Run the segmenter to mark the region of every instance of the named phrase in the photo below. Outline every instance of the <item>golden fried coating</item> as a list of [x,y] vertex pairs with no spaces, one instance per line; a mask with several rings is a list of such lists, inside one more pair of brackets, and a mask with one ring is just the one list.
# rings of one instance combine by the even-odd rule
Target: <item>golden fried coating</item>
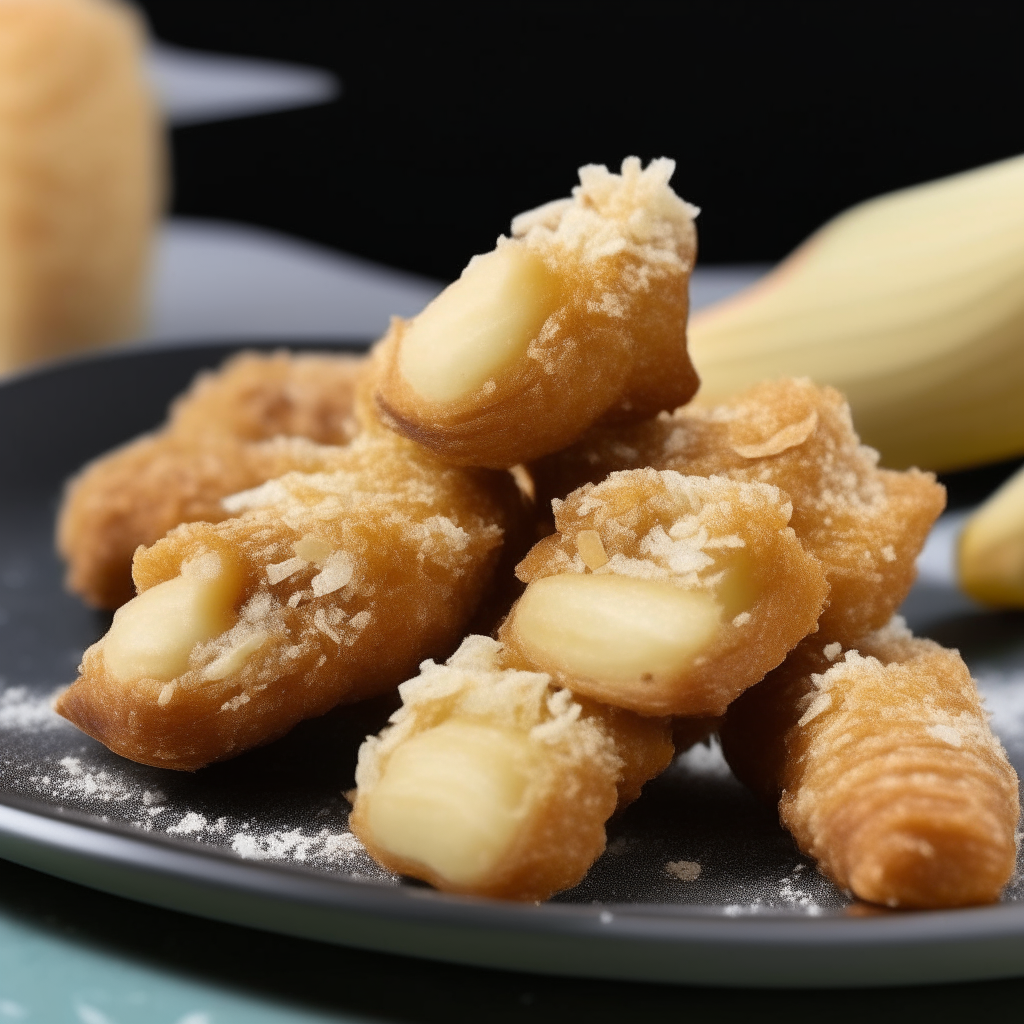
[[[66,586],[96,607],[116,608],[134,595],[130,563],[137,547],[154,543],[177,524],[198,521],[218,522],[228,516],[220,501],[228,495],[245,490],[292,469],[305,471],[302,447],[266,443],[277,436],[305,437],[325,445],[347,444],[361,429],[354,411],[356,387],[367,366],[366,359],[345,355],[290,354],[282,351],[266,355],[248,352],[229,359],[218,371],[202,373],[187,392],[173,403],[167,424],[157,432],[143,436],[91,462],[69,482],[57,522],[57,548],[68,564]],[[301,461],[289,464],[290,453]]]
[[395,319],[383,343],[387,361],[376,395],[385,417],[397,430],[427,446],[453,464],[507,468],[567,446],[596,421],[632,422],[689,401],[699,384],[686,350],[688,284],[696,253],[695,210],[676,196],[668,184],[675,165],[670,159],[654,160],[643,170],[637,158],[627,158],[619,176],[598,165],[583,166],[572,198],[554,202],[514,218],[511,238],[501,237],[493,251],[473,258],[459,278],[411,322]]
[[673,757],[669,723],[577,701],[568,690],[555,688],[549,675],[521,670],[494,639],[470,635],[445,666],[425,661],[419,676],[400,686],[403,705],[380,736],[368,738],[360,750],[351,827],[377,861],[390,870],[420,878],[445,891],[522,900],[542,900],[579,882],[605,847],[605,823],[617,806],[637,796],[642,784],[665,769]]
[[218,370],[201,373],[189,389],[171,405],[168,428],[179,435],[205,437],[214,432],[243,440],[256,441],[281,436],[302,436],[322,444],[340,445],[348,442],[361,430],[354,413],[355,392],[369,363],[365,356],[337,353],[291,353],[283,350],[271,353],[243,352],[227,360]]
[[164,196],[164,147],[158,114],[144,66],[144,30],[132,5],[96,0],[4,0],[0,5],[0,372],[67,353],[128,339],[140,326],[150,253]]
[[365,433],[346,447],[321,447],[321,472],[287,474],[224,501],[233,518],[217,523],[184,523],[154,545],[137,551],[132,572],[140,595],[118,610],[109,633],[86,651],[78,680],[58,700],[57,711],[115,751],[143,763],[189,771],[277,738],[302,719],[321,714],[334,706],[385,692],[409,676],[423,657],[447,655],[458,642],[491,580],[508,518],[517,515],[519,498],[507,474],[447,468],[418,446],[387,432]]
[[904,600],[916,576],[915,561],[931,527],[945,505],[945,491],[932,474],[913,469],[902,472],[879,469],[877,453],[859,443],[845,400],[835,388],[819,387],[804,378],[761,382],[722,405],[709,408],[690,406],[631,427],[595,428],[577,446],[532,465],[539,507],[588,481],[598,481],[612,471],[647,466],[703,476],[720,475],[739,481],[757,481],[778,486],[793,502],[792,527],[805,547],[823,563],[832,592],[820,623],[824,635],[849,642],[883,626]]
[[816,859],[822,872],[863,900],[895,907],[918,908],[951,907],[994,902],[1015,867],[1015,833],[1019,812],[1017,776],[992,731],[972,678],[957,652],[911,635],[897,619],[849,648],[816,635],[803,642],[784,664],[730,707],[721,734],[725,754],[735,773],[758,793],[779,800],[780,817],[803,851]]
[[516,570],[528,586],[502,626],[498,637],[516,654],[576,693],[646,715],[717,716],[745,689],[758,681],[815,627],[828,592],[821,564],[806,552],[788,524],[793,507],[777,487],[649,469],[616,472],[598,485],[585,485],[554,506],[558,533],[539,541]]

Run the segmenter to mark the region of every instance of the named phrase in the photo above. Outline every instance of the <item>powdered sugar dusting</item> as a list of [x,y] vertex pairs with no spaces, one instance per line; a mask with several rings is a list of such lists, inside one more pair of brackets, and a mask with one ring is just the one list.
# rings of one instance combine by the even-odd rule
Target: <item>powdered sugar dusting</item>
[[805,875],[809,866],[802,862],[797,864],[778,881],[765,883],[763,894],[747,902],[726,904],[721,911],[727,917],[754,916],[776,914],[781,911],[813,917],[823,916],[828,909],[834,909],[835,899],[829,899],[827,904],[820,901],[813,890],[822,886],[824,880],[811,869],[810,875]]
[[[304,865],[330,872],[340,872],[350,878],[396,885],[399,879],[375,865],[358,839],[347,828],[347,813],[339,795],[319,808],[300,807],[301,822],[287,809],[276,814],[268,808],[257,817],[213,814],[205,803],[191,807],[183,803],[179,780],[185,780],[184,790],[191,790],[193,777],[135,765],[102,751],[95,756],[105,764],[97,764],[83,746],[80,753],[55,757],[39,772],[6,759],[6,767],[20,773],[36,796],[64,807],[98,815],[104,820],[115,820],[151,834],[161,833],[175,839],[223,849],[243,859]],[[168,777],[168,787],[146,784],[147,776]],[[311,827],[308,818],[322,822]]]
[[232,838],[231,847],[235,853],[246,859],[265,860],[292,860],[303,863],[309,860],[324,860],[346,863],[365,853],[365,848],[355,835],[350,832],[336,833],[324,828],[312,836],[299,829],[287,831],[276,831],[260,836],[245,832],[239,832]]
[[202,815],[195,812],[188,812],[176,824],[169,826],[166,830],[168,834],[175,835],[192,835],[203,831],[207,825],[207,819]]
[[128,801],[136,797],[133,785],[114,773],[104,770],[95,771],[83,765],[81,757],[67,756],[58,761],[59,770],[52,774],[31,776],[31,780],[43,792],[48,790],[50,795],[60,800],[80,798],[103,803]]
[[664,869],[666,874],[682,882],[690,882],[694,881],[700,877],[702,870],[701,866],[699,862],[683,860],[665,862]]
[[[15,730],[31,733],[71,726],[53,710],[52,705],[54,699],[65,687],[58,687],[45,696],[40,696],[24,686],[9,686],[0,691],[0,730]],[[0,686],[4,683],[0,677]]]
[[823,908],[815,899],[811,892],[799,884],[801,876],[807,867],[801,863],[795,866],[793,870],[779,882],[779,897],[782,903],[804,912],[810,916],[820,916],[823,912]]

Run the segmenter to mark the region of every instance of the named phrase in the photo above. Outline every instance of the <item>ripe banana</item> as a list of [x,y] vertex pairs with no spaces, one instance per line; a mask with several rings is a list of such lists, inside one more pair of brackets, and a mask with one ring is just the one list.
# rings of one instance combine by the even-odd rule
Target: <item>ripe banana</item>
[[1024,467],[999,488],[969,519],[960,537],[958,556],[958,572],[960,585],[965,592],[984,603],[997,606],[1024,607]]
[[693,317],[689,329],[689,351],[703,381],[699,401],[715,403],[765,377],[804,376],[838,387],[848,397],[862,440],[880,450],[885,466],[949,470],[1006,458],[1024,452],[1024,155],[877,198],[846,211],[820,229],[765,278],[746,291]]

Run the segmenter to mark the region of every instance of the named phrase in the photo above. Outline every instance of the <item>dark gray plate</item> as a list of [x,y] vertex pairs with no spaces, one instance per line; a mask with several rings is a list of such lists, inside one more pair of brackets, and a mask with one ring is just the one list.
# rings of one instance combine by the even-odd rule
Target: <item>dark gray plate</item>
[[[276,744],[191,775],[140,766],[114,755],[52,714],[49,699],[72,680],[83,649],[105,631],[109,617],[92,612],[61,590],[61,568],[52,551],[53,519],[63,480],[84,461],[162,420],[167,403],[200,368],[218,364],[230,345],[111,355],[90,359],[14,379],[0,389],[0,856],[97,888],[197,914],[330,941],[465,963],[578,975],[742,985],[852,985],[983,978],[1024,973],[1024,887],[1016,877],[1001,905],[984,909],[922,914],[887,914],[855,906],[800,856],[770,810],[759,805],[731,777],[716,748],[699,747],[685,756],[610,828],[608,850],[581,885],[540,907],[447,897],[378,869],[349,831],[343,791],[352,785],[357,746],[391,711],[388,700],[341,710],[302,725]],[[1024,642],[1020,615],[984,613],[952,588],[947,562],[954,524],[947,522],[924,556],[922,579],[904,610],[914,629],[961,648],[985,687],[996,724],[1019,768],[1024,767]]]

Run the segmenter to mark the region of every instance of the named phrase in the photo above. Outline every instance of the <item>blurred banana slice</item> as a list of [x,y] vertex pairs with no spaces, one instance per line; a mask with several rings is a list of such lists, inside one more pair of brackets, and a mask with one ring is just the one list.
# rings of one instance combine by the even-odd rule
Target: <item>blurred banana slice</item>
[[968,520],[960,538],[957,559],[959,581],[963,590],[981,602],[995,606],[1024,607],[1024,467],[999,488]]
[[702,380],[699,402],[716,403],[765,377],[804,376],[838,387],[848,397],[863,442],[880,450],[884,464],[895,469],[915,465],[940,472],[998,460],[1024,452],[1024,419],[1019,410],[1024,378],[1024,155],[965,173],[880,197],[855,207],[827,223],[756,286],[693,317],[689,329],[689,350]]

